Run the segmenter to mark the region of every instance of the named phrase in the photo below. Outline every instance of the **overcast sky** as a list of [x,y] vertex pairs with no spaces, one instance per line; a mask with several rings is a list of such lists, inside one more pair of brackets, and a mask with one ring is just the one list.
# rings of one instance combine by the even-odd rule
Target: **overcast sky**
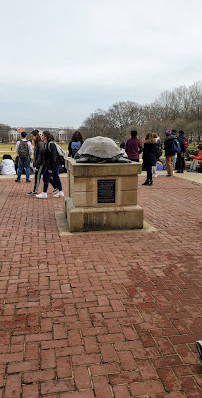
[[202,0],[0,0],[0,123],[6,123],[12,126],[49,127],[66,126],[78,128],[87,116],[98,108],[106,109],[116,102],[130,100],[145,104],[153,101],[162,91],[184,85],[188,86],[202,79],[202,53],[201,49],[202,29]]

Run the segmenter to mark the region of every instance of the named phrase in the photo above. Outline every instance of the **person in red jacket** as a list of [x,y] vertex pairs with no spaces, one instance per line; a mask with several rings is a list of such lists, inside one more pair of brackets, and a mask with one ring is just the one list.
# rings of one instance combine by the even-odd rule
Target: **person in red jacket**
[[126,146],[125,150],[128,156],[128,160],[129,158],[132,162],[133,161],[139,162],[139,155],[143,150],[142,142],[137,138],[137,131],[133,130],[131,132],[131,138],[126,142]]
[[197,156],[191,155],[189,155],[192,160],[190,167],[189,172],[195,172],[196,170],[197,165],[198,163],[202,163],[202,143],[200,143],[198,147],[198,154]]

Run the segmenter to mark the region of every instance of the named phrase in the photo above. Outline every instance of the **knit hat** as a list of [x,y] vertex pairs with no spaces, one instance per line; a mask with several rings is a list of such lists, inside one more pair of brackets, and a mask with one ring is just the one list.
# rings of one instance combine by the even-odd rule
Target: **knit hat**
[[166,135],[170,135],[172,133],[171,130],[166,130]]

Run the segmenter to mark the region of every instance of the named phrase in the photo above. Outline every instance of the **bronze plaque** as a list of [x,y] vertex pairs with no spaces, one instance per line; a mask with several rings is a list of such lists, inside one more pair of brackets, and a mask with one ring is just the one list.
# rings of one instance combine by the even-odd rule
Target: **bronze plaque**
[[97,199],[98,203],[115,203],[116,189],[116,180],[114,179],[105,179],[101,180],[97,180]]

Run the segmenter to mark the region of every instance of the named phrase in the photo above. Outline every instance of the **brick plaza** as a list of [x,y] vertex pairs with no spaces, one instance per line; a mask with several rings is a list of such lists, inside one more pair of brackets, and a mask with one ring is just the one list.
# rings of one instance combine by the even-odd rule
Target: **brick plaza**
[[[0,179],[1,266],[0,283],[0,398],[128,398],[132,397],[151,398],[201,398],[201,378],[202,370],[194,342],[202,337],[201,323],[200,271],[202,248],[201,242],[202,212],[202,186],[186,179],[158,177],[151,188],[140,185],[145,179],[141,176],[139,180],[138,204],[144,208],[145,220],[157,231],[149,232],[145,231],[73,234],[59,237],[54,212],[63,209],[63,199],[49,196],[47,201],[25,196],[30,187],[23,179],[19,185],[11,179]],[[62,181],[65,192],[65,177]]]

